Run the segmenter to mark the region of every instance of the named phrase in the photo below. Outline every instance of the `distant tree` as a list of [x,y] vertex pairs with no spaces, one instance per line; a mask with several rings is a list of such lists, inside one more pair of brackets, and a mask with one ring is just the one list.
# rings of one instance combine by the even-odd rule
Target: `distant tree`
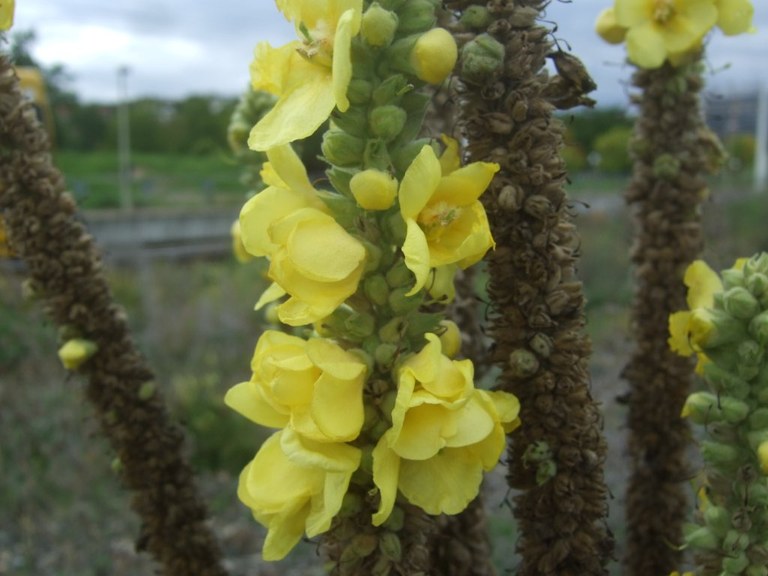
[[595,150],[595,142],[599,137],[615,127],[624,127],[629,128],[633,125],[633,121],[628,115],[626,109],[615,107],[599,108],[561,116],[569,132],[570,144],[577,146],[587,154]]
[[604,133],[598,136],[594,143],[594,151],[599,154],[599,162],[598,167],[601,171],[609,173],[628,173],[632,166],[629,154],[629,143],[632,136],[632,128],[621,126],[614,126]]

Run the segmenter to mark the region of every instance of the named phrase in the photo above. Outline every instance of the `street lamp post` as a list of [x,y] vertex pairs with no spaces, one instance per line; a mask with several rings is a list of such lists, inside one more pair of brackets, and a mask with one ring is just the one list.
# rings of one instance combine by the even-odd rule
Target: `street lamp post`
[[120,205],[123,210],[130,211],[134,208],[133,201],[131,181],[130,136],[130,125],[127,88],[127,78],[130,69],[126,66],[120,66],[117,71],[117,84],[118,94],[117,117],[118,152]]

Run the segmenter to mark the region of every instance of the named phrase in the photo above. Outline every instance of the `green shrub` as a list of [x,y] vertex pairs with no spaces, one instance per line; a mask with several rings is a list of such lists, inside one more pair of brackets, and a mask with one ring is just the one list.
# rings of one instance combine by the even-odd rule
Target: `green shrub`
[[632,135],[632,128],[617,126],[603,133],[595,140],[594,149],[600,156],[598,167],[601,171],[609,173],[628,173],[631,168],[631,162],[628,149],[630,139]]

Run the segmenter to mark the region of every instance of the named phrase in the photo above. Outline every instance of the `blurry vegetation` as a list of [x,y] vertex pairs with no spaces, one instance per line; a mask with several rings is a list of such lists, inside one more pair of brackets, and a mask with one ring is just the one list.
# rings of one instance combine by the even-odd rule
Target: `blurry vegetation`
[[615,126],[597,137],[594,143],[594,150],[598,156],[597,167],[603,172],[615,174],[627,174],[631,171],[632,163],[629,154],[629,142],[632,136],[632,128],[623,126]]
[[756,140],[754,135],[750,134],[735,134],[728,137],[724,144],[725,148],[729,155],[728,168],[732,170],[736,170],[744,168],[751,168],[755,160],[756,148]]

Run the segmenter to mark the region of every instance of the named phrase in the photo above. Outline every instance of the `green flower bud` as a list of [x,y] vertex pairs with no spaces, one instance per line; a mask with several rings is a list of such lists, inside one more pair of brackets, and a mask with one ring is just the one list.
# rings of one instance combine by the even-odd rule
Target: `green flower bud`
[[737,318],[744,320],[750,319],[760,311],[760,306],[757,300],[747,288],[737,287],[730,289],[723,294],[723,304],[725,311]]
[[[384,217],[381,221],[381,227],[386,239],[397,246],[401,246],[405,240],[407,229],[405,221],[399,211],[397,211]],[[414,282],[411,277],[411,282]]]
[[351,106],[345,113],[335,113],[332,117],[334,128],[337,128],[349,134],[358,138],[365,138],[367,134],[367,110],[364,104],[363,105]]
[[501,71],[504,65],[505,55],[505,46],[488,34],[481,34],[466,44],[462,49],[461,68],[461,73],[464,78],[472,82],[483,83]]
[[378,332],[380,340],[383,342],[399,343],[406,328],[406,320],[397,316],[385,324]]
[[680,160],[671,154],[661,154],[654,160],[653,167],[653,175],[661,179],[672,180],[678,176],[680,171]]
[[390,142],[399,135],[403,128],[407,119],[407,113],[401,108],[392,104],[376,107],[370,112],[369,123],[372,132],[386,142]]
[[153,397],[157,391],[157,385],[154,381],[149,381],[142,384],[139,390],[138,395],[139,399],[143,401],[147,401]]
[[68,370],[76,370],[97,352],[98,348],[97,343],[81,338],[75,338],[67,341],[58,351],[58,356],[64,367]]
[[368,403],[364,403],[364,422],[361,430],[367,431],[371,429],[375,425],[380,421],[380,415],[378,409],[374,406]]
[[380,47],[388,45],[391,43],[397,30],[399,20],[396,14],[383,8],[375,1],[363,15],[361,25],[361,35],[366,42],[371,46]]
[[388,300],[389,306],[395,315],[406,315],[419,307],[423,301],[423,292],[419,292],[411,296],[405,295],[410,291],[410,287],[400,287],[392,290],[389,295]]
[[750,384],[746,381],[734,374],[726,370],[714,363],[706,363],[703,369],[704,376],[715,388],[717,392],[740,399],[746,399],[750,392]]
[[745,287],[744,275],[742,270],[732,268],[721,271],[720,275],[722,279],[724,287],[727,290],[736,287]]
[[746,550],[750,542],[748,534],[732,529],[725,534],[722,545],[722,550],[728,554],[732,554]]
[[354,516],[362,510],[364,506],[363,498],[358,494],[354,492],[348,491],[344,496],[339,514],[340,517],[350,517]]
[[359,210],[355,202],[345,196],[338,194],[330,194],[320,193],[320,197],[324,203],[329,209],[335,220],[344,228],[348,230],[354,230],[354,224],[359,214]]
[[756,315],[751,321],[749,325],[748,331],[763,347],[768,346],[768,309]]
[[761,273],[755,273],[751,275],[745,283],[747,289],[756,297],[763,301],[768,291],[768,275]]
[[753,564],[746,568],[745,576],[768,576],[768,567],[762,564]]
[[705,309],[699,308],[692,312],[690,323],[691,341],[706,349],[721,346],[728,343],[740,341],[744,339],[746,332],[742,323],[724,311],[715,309]]
[[715,442],[707,441],[702,441],[700,445],[700,450],[702,457],[706,462],[718,467],[725,467],[729,468],[738,464],[742,457],[742,453],[740,449],[733,446]]
[[275,303],[270,303],[265,307],[264,312],[264,317],[267,322],[271,324],[276,326],[281,324],[279,317],[278,311],[277,309],[279,305]]
[[[768,505],[768,488],[762,483],[754,483],[749,485],[748,489],[746,492],[745,505],[754,506],[764,506]],[[767,473],[763,473],[764,475],[768,475]]]
[[510,353],[508,363],[510,369],[513,377],[517,379],[523,379],[531,377],[539,371],[539,362],[535,354],[526,349],[518,349]]
[[548,460],[540,463],[537,467],[536,473],[535,477],[537,485],[541,486],[555,476],[557,472],[557,467],[556,463],[552,460]]
[[381,261],[382,253],[382,249],[378,246],[369,241],[360,239],[366,250],[365,272],[373,272],[378,269]]
[[746,555],[742,552],[741,552],[734,556],[727,556],[723,558],[722,563],[723,572],[726,576],[737,575],[741,575],[750,563]]
[[741,377],[748,380],[754,377],[758,372],[764,356],[764,348],[757,342],[753,340],[745,340],[738,344],[737,352],[740,360],[738,368],[738,372]]
[[707,526],[718,536],[723,536],[731,527],[731,522],[730,515],[726,508],[710,504],[704,512],[704,520]]
[[696,392],[689,395],[684,404],[680,414],[681,418],[688,418],[692,421],[698,424],[705,424],[712,420],[716,419],[716,415],[718,403],[718,398],[713,394],[706,392]]
[[377,364],[385,368],[391,366],[398,352],[398,346],[393,343],[381,343],[376,349],[374,353],[374,358]]
[[442,28],[434,28],[423,34],[416,42],[410,55],[410,62],[418,78],[433,85],[441,84],[451,73],[456,63],[458,56],[458,48],[452,35],[446,30]]
[[379,544],[379,547],[383,555],[390,560],[394,562],[400,562],[402,555],[402,551],[400,539],[394,532],[385,532],[381,537]]
[[375,326],[375,319],[369,314],[365,313],[353,312],[344,322],[345,336],[355,340],[362,340],[374,333]]
[[321,149],[324,156],[333,164],[340,166],[351,166],[361,164],[366,142],[361,139],[348,134],[340,130],[332,130],[327,131],[324,135]]
[[430,313],[414,312],[408,316],[407,328],[406,332],[408,337],[418,344],[423,343],[424,333],[434,333],[438,330],[440,321],[443,319],[443,314],[437,313]]
[[393,74],[388,77],[379,84],[372,92],[372,101],[378,106],[387,105],[399,100],[401,96],[414,88],[409,83],[405,76],[401,74]]
[[763,407],[755,410],[750,414],[749,419],[749,426],[752,431],[768,431],[768,408]]
[[354,105],[366,104],[370,101],[373,88],[371,82],[357,78],[353,78],[350,82],[347,91],[347,97],[351,104]]
[[393,288],[398,288],[412,285],[414,281],[412,272],[406,267],[404,260],[400,259],[386,273],[386,282]]
[[365,279],[363,286],[364,292],[367,298],[374,304],[381,306],[387,303],[389,294],[389,286],[387,283],[385,278],[380,274],[376,274]]
[[372,475],[373,471],[373,454],[372,456],[373,447],[368,445],[369,446],[364,446],[361,450],[361,456],[360,469],[368,475]]
[[400,22],[399,24],[398,33],[403,35],[428,30],[434,27],[436,22],[435,9],[437,2],[433,0],[408,0],[398,12]]
[[486,6],[475,5],[471,5],[465,10],[463,12],[459,20],[461,24],[470,29],[476,30],[485,29],[491,23],[492,18]]
[[707,527],[703,527],[693,524],[686,524],[683,529],[685,542],[688,546],[696,549],[711,550],[717,550],[720,546],[720,539]]
[[386,210],[392,206],[397,196],[398,184],[397,180],[388,173],[373,169],[368,169],[357,173],[350,181],[350,191],[359,205],[366,210]]
[[380,138],[371,138],[366,143],[363,158],[363,164],[366,169],[376,169],[383,172],[387,172],[391,163],[388,148],[385,141]]
[[405,513],[403,509],[399,506],[395,505],[388,519],[384,522],[383,527],[391,531],[395,532],[399,532],[404,527],[405,519]]
[[754,274],[761,274],[768,275],[768,253],[761,253],[755,255],[747,260],[746,261],[743,268],[744,273],[747,280]]

